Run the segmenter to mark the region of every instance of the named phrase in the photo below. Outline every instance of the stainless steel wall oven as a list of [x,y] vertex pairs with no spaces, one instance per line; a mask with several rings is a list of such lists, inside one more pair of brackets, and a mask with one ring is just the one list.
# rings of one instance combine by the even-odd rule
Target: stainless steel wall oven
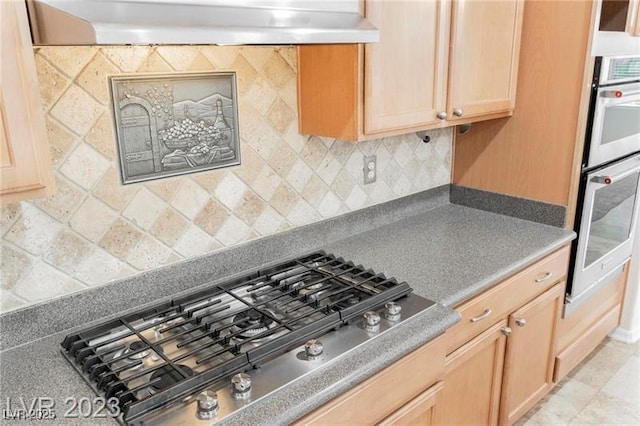
[[636,221],[640,204],[640,57],[597,57],[595,66],[578,203],[575,221],[575,230],[579,236],[573,244],[572,259],[572,268],[569,273],[565,311],[566,316],[602,286],[614,279],[623,271],[622,265],[631,255]]

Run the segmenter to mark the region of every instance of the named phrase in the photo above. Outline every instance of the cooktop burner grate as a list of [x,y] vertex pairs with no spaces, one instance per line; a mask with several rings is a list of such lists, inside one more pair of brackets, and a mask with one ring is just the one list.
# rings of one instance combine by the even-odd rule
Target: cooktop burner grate
[[318,252],[224,283],[215,285],[67,336],[61,344],[65,355],[99,395],[118,398],[124,421],[129,422],[158,409],[179,401],[228,375],[255,367],[322,333],[348,323],[365,312],[411,293],[409,286],[323,252]]

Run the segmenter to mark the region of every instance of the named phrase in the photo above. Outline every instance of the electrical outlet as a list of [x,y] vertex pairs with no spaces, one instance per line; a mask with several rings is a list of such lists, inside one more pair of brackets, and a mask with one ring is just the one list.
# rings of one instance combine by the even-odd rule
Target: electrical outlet
[[364,156],[364,166],[363,170],[364,174],[364,184],[368,184],[372,183],[376,181],[377,173],[377,164],[375,154],[370,156]]

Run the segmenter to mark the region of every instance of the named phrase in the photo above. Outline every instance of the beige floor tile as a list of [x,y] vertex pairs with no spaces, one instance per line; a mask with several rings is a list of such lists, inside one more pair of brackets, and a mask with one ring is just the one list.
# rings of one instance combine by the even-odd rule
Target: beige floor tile
[[603,425],[640,425],[640,342],[633,344],[626,344],[608,338],[591,354],[564,380],[555,386],[553,390],[520,419],[514,424],[518,426]]
[[529,417],[525,416],[515,422],[513,426],[546,426],[541,424]]
[[640,412],[640,357],[636,356],[631,356],[627,362],[623,365],[607,384],[603,387],[602,391],[608,395],[622,400],[635,406],[637,411]]
[[628,360],[631,355],[628,351],[617,348],[611,345],[605,345],[600,347],[591,355],[587,358],[583,364],[575,368],[573,372],[569,374],[569,378],[599,389],[603,387],[617,372],[620,367]]
[[570,424],[571,420],[579,414],[580,410],[560,397],[554,397],[546,402],[539,410],[530,417],[530,420],[536,424],[552,426],[566,426]]
[[640,422],[640,413],[636,407],[621,400],[610,396],[600,391],[590,402],[586,408],[576,417],[572,421],[571,425],[581,426],[584,425],[597,425],[601,426],[610,425],[620,426],[627,425],[632,425],[637,426]]
[[630,344],[615,340],[608,338],[602,343],[602,346],[605,346],[614,348],[630,354],[633,354],[640,350],[640,341],[634,344]]
[[594,387],[582,383],[577,381],[567,380],[558,384],[554,389],[554,397],[558,397],[567,403],[572,405],[578,409],[584,408],[593,397],[597,394],[598,390]]

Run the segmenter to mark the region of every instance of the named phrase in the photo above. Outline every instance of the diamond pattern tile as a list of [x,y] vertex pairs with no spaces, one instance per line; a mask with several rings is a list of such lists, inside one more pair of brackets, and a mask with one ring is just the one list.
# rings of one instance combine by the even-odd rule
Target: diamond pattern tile
[[103,112],[85,137],[84,140],[106,158],[113,161],[117,158],[117,150],[115,142],[115,134],[113,121],[110,112]]
[[61,125],[51,117],[47,115],[46,120],[47,134],[50,146],[50,150],[53,166],[55,169],[65,160],[67,156],[73,149],[78,142],[79,138]]
[[71,83],[70,79],[59,71],[45,59],[41,54],[37,54],[35,57],[38,79],[41,83],[39,87],[43,107],[48,110],[59,99],[69,86]]
[[117,74],[120,70],[101,53],[98,53],[88,65],[83,70],[76,79],[76,83],[102,104],[107,104],[110,99],[110,94],[108,85],[108,81],[103,77],[106,75]]
[[4,242],[2,242],[0,261],[0,267],[2,271],[0,275],[0,288],[4,290],[12,290],[16,284],[30,269],[32,262],[30,256]]
[[194,225],[191,225],[177,243],[174,248],[179,254],[187,258],[201,255],[209,251],[209,248],[215,240],[206,232]]
[[157,46],[156,51],[175,71],[185,71],[193,62],[198,54],[198,46]]
[[31,302],[37,302],[53,298],[85,289],[87,287],[76,280],[53,267],[42,261],[37,261],[31,270],[15,287],[14,292],[17,296],[21,297]]
[[79,264],[89,255],[91,254],[94,249],[90,243],[81,237],[77,236],[74,232],[63,230],[57,236],[43,256],[43,260],[60,270],[72,276],[77,273]]
[[35,205],[60,222],[66,222],[79,206],[85,195],[83,191],[74,185],[67,182],[63,177],[56,177],[57,192],[52,196],[39,199],[34,201]]
[[123,216],[141,228],[148,230],[153,224],[166,205],[165,202],[146,188],[143,188],[138,191],[124,211],[122,213]]
[[70,155],[60,168],[60,172],[76,184],[86,189],[89,189],[94,186],[109,167],[109,161],[87,144],[80,144]]
[[92,242],[97,242],[105,234],[117,217],[113,210],[100,201],[92,197],[88,197],[75,213],[69,222],[71,229]]
[[83,136],[89,131],[100,114],[102,108],[99,102],[94,99],[91,95],[76,85],[71,85],[67,91],[63,94],[51,110],[51,115],[78,135]]
[[62,225],[54,219],[33,205],[29,204],[24,204],[22,210],[22,214],[5,235],[4,239],[13,243],[22,249],[34,255],[40,255],[46,250],[55,239],[62,228]]
[[141,64],[149,56],[148,48],[143,46],[106,46],[101,49],[101,53],[106,57],[122,71],[127,73],[136,71]]
[[[299,134],[297,119],[297,48],[290,46],[88,46],[84,47],[49,47],[35,49],[36,64],[59,192],[53,197],[0,207],[3,258],[0,312],[126,277],[165,264],[203,255],[230,245],[304,225],[450,182],[453,129],[432,130],[430,144],[421,143],[413,134],[367,141],[357,144],[331,138]],[[203,71],[236,71],[242,164],[235,167],[128,185],[121,184],[110,100],[108,76],[123,73]],[[378,181],[369,185],[363,185],[363,156],[376,154],[378,165]]]

